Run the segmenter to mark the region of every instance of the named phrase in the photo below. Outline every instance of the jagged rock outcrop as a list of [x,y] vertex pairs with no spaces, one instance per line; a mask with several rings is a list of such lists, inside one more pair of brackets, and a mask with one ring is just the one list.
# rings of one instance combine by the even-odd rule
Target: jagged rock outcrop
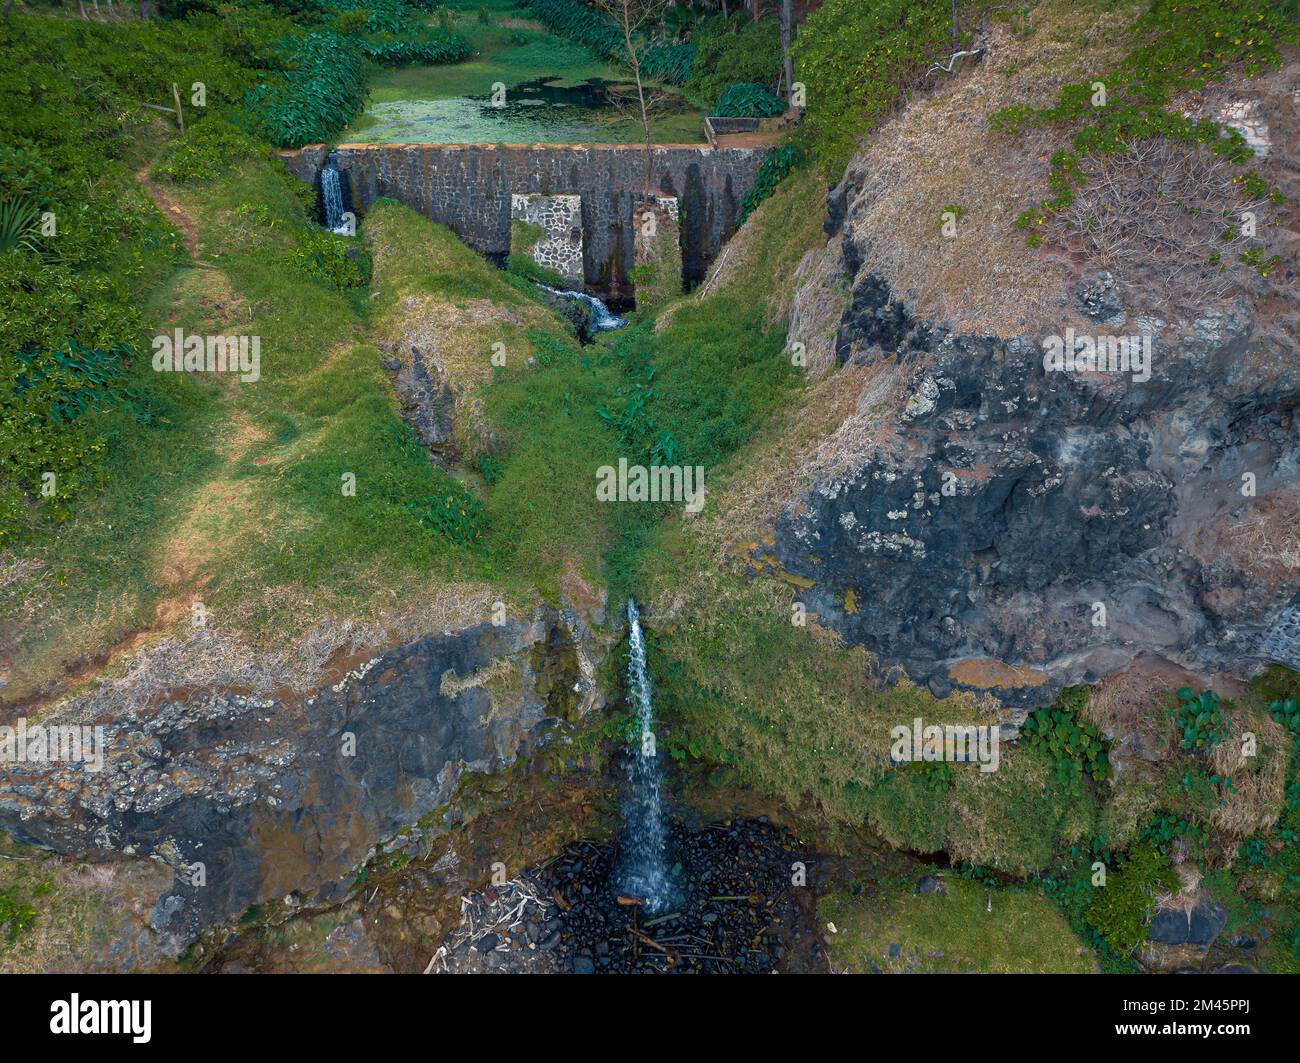
[[92,695],[42,723],[71,722],[102,727],[104,758],[100,771],[75,762],[11,764],[0,781],[0,824],[19,840],[89,857],[152,856],[174,869],[175,881],[158,899],[149,919],[160,956],[175,955],[207,927],[228,922],[256,904],[293,895],[294,904],[327,904],[342,898],[358,867],[379,844],[403,830],[409,843],[412,825],[449,804],[464,774],[498,772],[549,743],[565,720],[576,721],[601,703],[587,623],[573,612],[541,611],[527,622],[488,623],[422,638],[357,663],[342,680],[304,699],[206,692],[125,713],[97,716]]
[[[956,685],[995,691],[1009,705],[1040,705],[1064,684],[1095,680],[1149,652],[1200,673],[1252,674],[1265,660],[1300,665],[1300,353],[1295,342],[1296,274],[1283,266],[1268,283],[1204,302],[1196,315],[1157,314],[1160,298],[1138,304],[1105,268],[1084,256],[1044,258],[1043,268],[1060,276],[1059,301],[1025,308],[1023,335],[961,332],[917,315],[912,293],[891,286],[888,255],[872,226],[884,185],[868,172],[869,147],[828,197],[827,246],[794,303],[799,310],[847,283],[831,372],[863,374],[858,412],[800,470],[814,486],[785,506],[771,545],[755,548],[754,558],[793,577],[810,612],[943,696]],[[1274,160],[1273,178],[1293,192],[1300,169],[1294,148]],[[1073,341],[1101,353],[1101,364],[1073,366],[1055,356]],[[788,341],[807,342],[814,329],[795,314]],[[1121,363],[1124,337],[1137,360]]]
[[[902,392],[892,437],[844,475],[823,480],[778,523],[774,553],[785,570],[815,582],[804,601],[843,633],[944,691],[954,682],[1000,690],[1011,701],[1035,701],[1060,684],[1093,679],[1150,649],[1186,664],[1249,671],[1279,614],[1300,588],[1300,572],[1280,553],[1291,536],[1300,482],[1300,383],[1293,354],[1260,334],[1245,303],[1206,316],[1181,333],[1156,321],[1130,322],[1125,334],[1151,337],[1151,374],[1049,372],[1042,344],[1027,337],[952,335],[939,325],[915,320],[879,275],[858,276],[836,340],[840,362],[890,361]],[[1271,654],[1295,652],[1274,629]]]

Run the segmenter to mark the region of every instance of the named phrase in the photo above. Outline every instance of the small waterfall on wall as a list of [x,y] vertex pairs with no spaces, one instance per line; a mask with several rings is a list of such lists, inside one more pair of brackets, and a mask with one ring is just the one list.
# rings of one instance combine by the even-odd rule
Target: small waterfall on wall
[[584,292],[556,289],[540,283],[538,287],[557,297],[582,302],[591,309],[591,332],[596,333],[616,330],[625,327],[627,323],[624,318],[611,312],[601,300]]
[[644,899],[647,910],[653,912],[662,908],[670,899],[671,885],[666,867],[665,834],[659,787],[659,768],[655,741],[652,693],[646,666],[645,646],[636,603],[628,600],[629,638],[628,690],[636,715],[635,750],[629,770],[630,788],[624,811],[624,824],[616,882],[621,893]]
[[344,221],[345,207],[340,170],[337,165],[337,156],[331,152],[320,172],[320,188],[325,227],[336,233],[348,234],[349,230]]

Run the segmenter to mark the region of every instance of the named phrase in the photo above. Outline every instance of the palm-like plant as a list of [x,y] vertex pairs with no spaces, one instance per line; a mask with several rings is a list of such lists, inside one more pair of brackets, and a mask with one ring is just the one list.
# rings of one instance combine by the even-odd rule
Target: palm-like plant
[[39,229],[40,212],[37,206],[29,200],[6,195],[0,202],[0,254],[18,248],[38,252],[37,240]]

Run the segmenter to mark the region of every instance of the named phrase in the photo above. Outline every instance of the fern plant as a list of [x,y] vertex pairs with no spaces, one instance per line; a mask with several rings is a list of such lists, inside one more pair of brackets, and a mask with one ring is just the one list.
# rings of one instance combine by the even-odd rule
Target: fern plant
[[7,196],[0,200],[0,253],[6,253],[15,249],[22,249],[35,253],[39,251],[38,242],[40,212],[36,205],[29,200]]

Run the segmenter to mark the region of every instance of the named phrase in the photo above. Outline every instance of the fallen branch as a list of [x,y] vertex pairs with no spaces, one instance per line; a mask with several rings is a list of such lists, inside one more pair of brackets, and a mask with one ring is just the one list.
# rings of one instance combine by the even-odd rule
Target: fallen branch
[[957,60],[964,57],[981,55],[983,50],[978,48],[971,50],[963,50],[953,53],[949,58],[946,65],[938,62],[934,63],[931,68],[927,71],[927,75],[936,71],[947,73],[952,73]]

